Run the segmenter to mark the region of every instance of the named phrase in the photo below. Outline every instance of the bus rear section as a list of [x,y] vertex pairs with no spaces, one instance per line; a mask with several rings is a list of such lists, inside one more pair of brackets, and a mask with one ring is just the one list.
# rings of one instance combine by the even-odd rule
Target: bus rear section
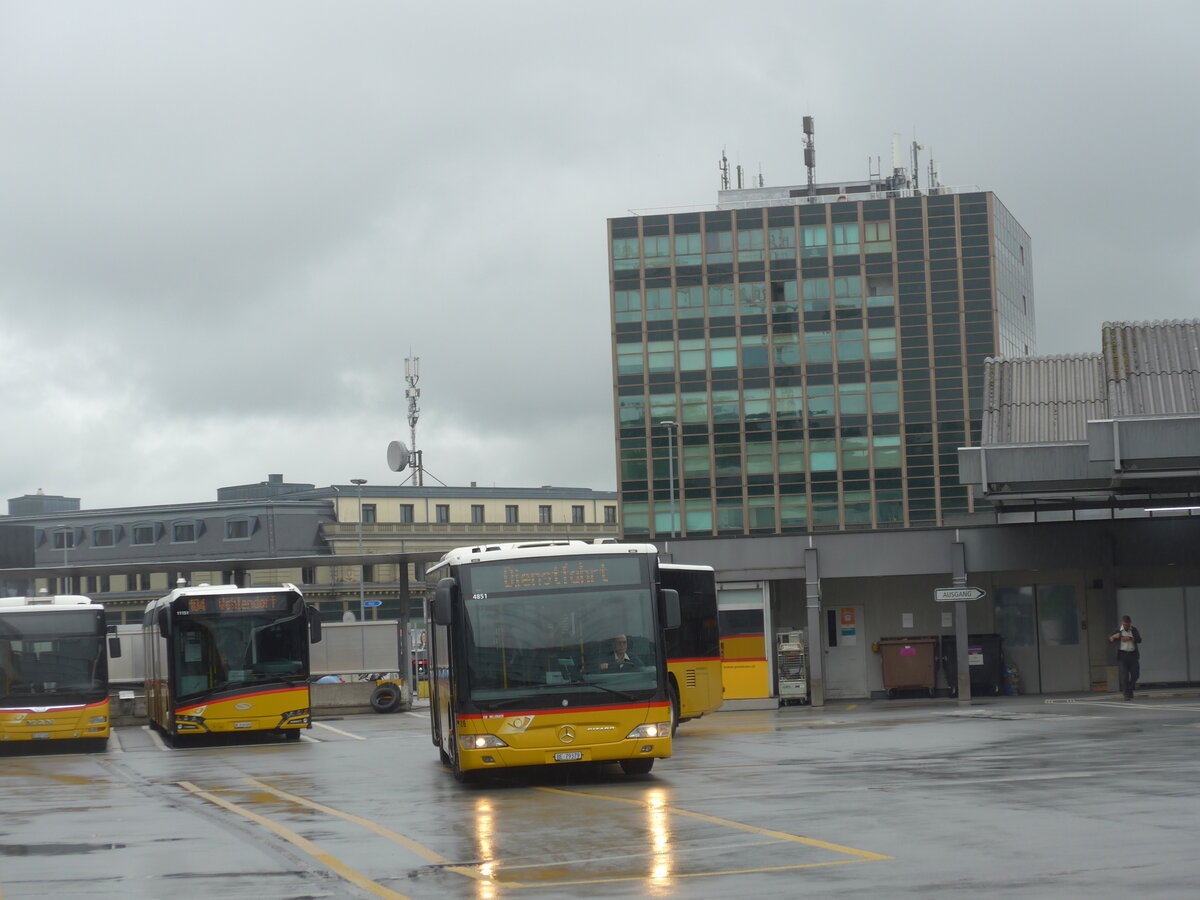
[[[0,743],[12,745],[36,741],[85,741],[94,748],[104,747],[110,734],[110,709],[104,608],[81,595],[50,596],[0,598]],[[120,655],[119,643],[115,642],[108,652]]]
[[276,587],[240,588],[230,585],[181,588],[147,605],[144,625],[147,714],[152,725],[172,739],[194,736],[272,732],[297,741],[302,730],[311,726],[309,643],[320,640],[320,623],[315,611],[304,603],[301,592],[291,584]]
[[659,567],[660,586],[675,590],[679,596],[680,626],[666,632],[669,677],[675,716],[673,723],[699,718],[720,708],[724,697],[716,591],[715,571],[712,567],[662,563]]
[[452,551],[430,570],[430,577],[440,577],[430,613],[431,729],[441,757],[460,779],[491,770],[570,763],[619,763],[627,774],[647,774],[656,760],[672,755],[663,627],[677,612],[677,606],[663,601],[655,582],[656,550],[650,545],[594,545],[566,541],[532,545],[496,545]]

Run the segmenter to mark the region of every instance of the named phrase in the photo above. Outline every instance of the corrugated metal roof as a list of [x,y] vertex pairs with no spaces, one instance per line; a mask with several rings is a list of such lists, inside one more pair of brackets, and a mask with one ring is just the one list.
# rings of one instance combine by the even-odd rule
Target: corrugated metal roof
[[1033,357],[1014,359],[990,359],[985,362],[982,431],[982,444],[1085,441],[1087,420],[1107,417],[1106,388],[1099,354],[1050,357]]
[[1109,397],[1108,417],[1200,413],[1200,320],[1171,320],[1167,321],[1104,323],[1102,330],[1102,350]]

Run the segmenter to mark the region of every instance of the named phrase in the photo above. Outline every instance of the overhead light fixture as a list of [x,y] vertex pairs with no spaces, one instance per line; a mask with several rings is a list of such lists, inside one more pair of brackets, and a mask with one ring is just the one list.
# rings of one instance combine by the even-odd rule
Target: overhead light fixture
[[1193,510],[1200,510],[1200,505],[1191,505],[1189,506],[1150,507],[1144,508],[1144,511],[1151,512],[1186,511]]

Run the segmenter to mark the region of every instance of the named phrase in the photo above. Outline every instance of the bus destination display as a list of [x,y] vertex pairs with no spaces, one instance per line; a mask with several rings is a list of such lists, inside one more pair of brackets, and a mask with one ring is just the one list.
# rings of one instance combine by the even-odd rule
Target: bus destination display
[[644,578],[641,557],[637,555],[619,556],[609,556],[563,559],[529,559],[474,566],[470,571],[472,595],[484,594],[493,596],[507,593],[560,588],[615,587],[641,584]]
[[286,594],[254,594],[244,595],[231,595],[194,596],[186,598],[185,610],[190,614],[207,614],[253,612],[285,612],[289,610],[294,595]]

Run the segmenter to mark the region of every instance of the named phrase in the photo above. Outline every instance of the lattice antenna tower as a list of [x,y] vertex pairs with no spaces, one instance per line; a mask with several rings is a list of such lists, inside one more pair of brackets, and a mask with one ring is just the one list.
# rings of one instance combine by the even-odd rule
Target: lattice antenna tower
[[407,417],[410,428],[410,445],[414,466],[413,465],[416,486],[423,486],[424,476],[421,454],[417,451],[416,436],[416,427],[420,412],[419,401],[420,396],[419,379],[419,357],[406,357],[405,362],[405,380],[408,386],[405,393],[408,403],[408,412]]

